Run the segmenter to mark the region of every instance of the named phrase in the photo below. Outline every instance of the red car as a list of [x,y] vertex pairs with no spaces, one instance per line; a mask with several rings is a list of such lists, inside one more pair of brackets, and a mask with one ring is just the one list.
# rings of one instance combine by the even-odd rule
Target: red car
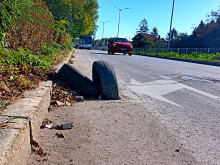
[[116,52],[126,54],[126,53],[130,55],[132,55],[133,46],[131,44],[126,38],[113,38],[113,40],[109,42],[108,47],[108,54],[111,54],[109,53],[114,54]]

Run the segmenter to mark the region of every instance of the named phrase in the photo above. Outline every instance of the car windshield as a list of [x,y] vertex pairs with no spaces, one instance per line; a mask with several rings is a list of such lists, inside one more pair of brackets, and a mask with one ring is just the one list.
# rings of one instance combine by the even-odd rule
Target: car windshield
[[129,41],[125,38],[115,38],[115,42],[123,42],[128,43]]

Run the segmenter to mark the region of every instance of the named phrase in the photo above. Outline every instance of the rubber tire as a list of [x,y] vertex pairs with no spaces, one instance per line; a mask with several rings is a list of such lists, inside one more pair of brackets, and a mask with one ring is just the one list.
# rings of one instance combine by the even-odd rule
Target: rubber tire
[[110,51],[108,51],[108,54],[110,54]]
[[131,54],[133,53],[129,53],[129,56],[133,55]]
[[68,86],[72,89],[77,91],[82,95],[88,98],[98,98],[100,94],[99,95],[98,87],[96,84],[87,77],[80,73],[79,71],[69,64],[64,64],[58,72],[58,77],[62,80],[67,83]]
[[113,54],[111,55],[114,55],[114,51],[110,52]]
[[93,82],[95,82],[101,95],[101,99],[106,100],[117,100],[119,99],[118,88],[117,78],[114,70],[112,65],[106,61],[101,60],[93,62],[92,71]]
[[122,53],[125,55],[126,55],[126,53]]

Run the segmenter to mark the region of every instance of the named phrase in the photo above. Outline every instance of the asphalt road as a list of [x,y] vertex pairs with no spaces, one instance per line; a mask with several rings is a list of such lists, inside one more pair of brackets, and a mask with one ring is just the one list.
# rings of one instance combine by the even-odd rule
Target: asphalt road
[[[49,120],[53,121],[56,126],[68,122],[73,122],[73,128],[69,130],[41,129],[37,138],[35,139],[47,154],[46,157],[41,157],[33,152],[27,164],[46,165],[51,164],[58,165],[62,164],[73,165],[122,165],[126,164],[143,165],[220,165],[220,67],[189,63],[134,55],[130,56],[121,54],[109,55],[105,51],[87,50],[81,50],[77,49],[73,55],[77,58],[72,58],[74,67],[90,78],[92,77],[92,65],[93,61],[102,59],[110,62],[115,69],[118,80],[120,95],[121,100],[89,100],[69,106],[56,107],[46,116]],[[56,134],[58,130],[66,136],[63,138],[58,138]]]
[[121,54],[109,55],[105,51],[87,50],[76,50],[81,54],[91,61],[98,60],[105,60],[109,62],[113,65],[116,72],[119,84],[121,98],[139,103],[148,110],[157,115],[159,119],[163,122],[175,133],[179,136],[181,140],[188,144],[191,149],[195,152],[199,160],[203,161],[206,159],[209,164],[220,164],[220,67],[197,64],[149,57],[146,57],[135,55],[130,56]]

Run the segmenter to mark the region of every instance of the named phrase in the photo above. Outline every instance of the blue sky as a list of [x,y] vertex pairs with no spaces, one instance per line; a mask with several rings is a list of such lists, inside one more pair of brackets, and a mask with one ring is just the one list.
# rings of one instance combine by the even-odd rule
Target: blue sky
[[[131,9],[121,11],[121,19],[119,35],[121,37],[125,37],[128,39],[134,37],[141,21],[145,18],[148,23],[148,27],[150,31],[155,26],[159,31],[161,37],[165,38],[169,30],[171,14],[173,0],[98,0],[99,6],[99,20],[96,22],[99,27],[96,33],[96,39],[102,38],[103,27],[103,23],[100,21],[111,21],[104,24],[104,37],[113,37],[117,35],[118,25],[118,20],[119,12],[114,6],[121,8],[129,8]],[[192,27],[196,27],[200,22],[201,20],[205,21],[207,20],[207,16],[212,10],[216,11],[220,4],[220,0],[175,0],[175,4],[173,22],[173,27],[179,32],[185,32],[191,35]]]

